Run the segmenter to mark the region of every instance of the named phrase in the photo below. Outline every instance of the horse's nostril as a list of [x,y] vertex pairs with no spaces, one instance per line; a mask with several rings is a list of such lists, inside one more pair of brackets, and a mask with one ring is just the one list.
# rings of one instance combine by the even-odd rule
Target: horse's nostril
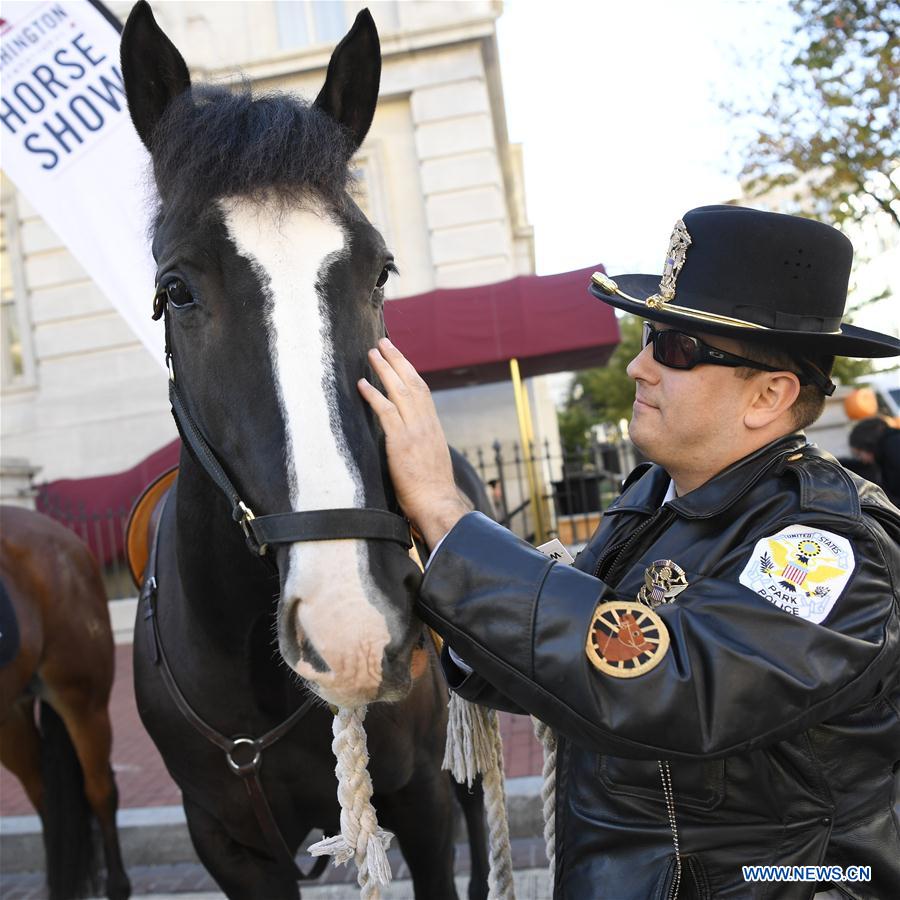
[[299,644],[299,650],[301,659],[309,665],[318,673],[327,673],[331,671],[329,666],[316,650],[308,638],[304,637]]

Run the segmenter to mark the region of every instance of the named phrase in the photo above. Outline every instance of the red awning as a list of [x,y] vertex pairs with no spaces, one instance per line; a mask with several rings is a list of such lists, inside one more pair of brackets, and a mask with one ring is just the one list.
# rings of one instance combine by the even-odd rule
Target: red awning
[[124,550],[124,529],[132,506],[147,485],[162,473],[178,463],[181,445],[180,439],[175,439],[155,451],[132,468],[118,473],[81,479],[62,479],[38,485],[35,503],[37,510],[59,521],[77,533],[89,546],[100,563],[106,565],[122,557]]
[[469,288],[440,290],[388,302],[385,306],[385,317],[392,341],[401,349],[434,390],[509,379],[509,360],[516,357],[523,377],[604,365],[619,341],[619,328],[612,308],[591,296],[588,286],[592,272],[605,269],[598,266],[550,276],[521,276],[504,282]]

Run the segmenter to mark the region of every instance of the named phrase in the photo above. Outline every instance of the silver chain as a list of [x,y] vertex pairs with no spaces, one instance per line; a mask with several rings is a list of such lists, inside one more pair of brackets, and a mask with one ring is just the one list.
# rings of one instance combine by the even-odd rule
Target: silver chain
[[675,900],[678,896],[682,874],[682,862],[680,852],[679,838],[675,813],[674,793],[669,762],[665,760],[657,760],[658,763],[672,838],[675,851],[676,867],[672,888],[668,896],[670,900]]

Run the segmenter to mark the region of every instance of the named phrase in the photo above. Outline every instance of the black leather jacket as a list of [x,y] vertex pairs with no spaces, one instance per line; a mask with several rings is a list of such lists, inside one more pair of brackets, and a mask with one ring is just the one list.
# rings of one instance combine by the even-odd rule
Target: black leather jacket
[[[444,656],[450,684],[467,699],[538,716],[556,730],[560,741],[557,779],[555,896],[574,900],[670,897],[676,862],[658,761],[669,761],[683,874],[679,897],[812,898],[814,883],[747,883],[740,867],[755,864],[872,866],[870,883],[841,882],[840,889],[851,898],[900,898],[900,610],[900,513],[877,487],[854,477],[798,434],[777,441],[732,466],[696,490],[660,507],[670,478],[656,465],[636,469],[574,566],[559,565],[480,514],[470,513],[449,533],[431,560],[421,590],[420,613],[476,671],[467,677]],[[741,583],[742,574],[766,539],[793,525],[813,526],[853,547],[853,571],[821,623],[792,614]],[[689,586],[657,609],[671,642],[656,667],[634,678],[615,677],[595,668],[584,650],[598,602],[636,598],[653,561],[672,560],[683,569]]]

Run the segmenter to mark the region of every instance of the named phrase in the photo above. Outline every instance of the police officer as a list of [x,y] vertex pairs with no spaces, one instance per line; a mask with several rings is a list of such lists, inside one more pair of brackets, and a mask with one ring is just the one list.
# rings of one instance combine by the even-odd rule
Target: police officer
[[[630,436],[650,462],[634,471],[573,566],[558,564],[459,501],[444,440],[428,389],[407,360],[385,340],[369,356],[385,393],[363,381],[359,388],[382,422],[397,499],[433,550],[420,594],[419,614],[448,640],[443,665],[453,688],[467,699],[537,716],[558,734],[555,896],[574,900],[685,897],[808,898],[833,887],[850,898],[900,898],[900,513],[877,487],[850,474],[803,436],[834,388],[828,375],[835,355],[874,357],[900,354],[900,340],[841,323],[852,257],[852,245],[840,232],[815,221],[730,206],[693,209],[674,226],[662,276],[594,277],[591,290],[598,299],[645,318],[643,348],[627,367],[637,386]],[[751,871],[746,866],[784,866],[781,870]]]

